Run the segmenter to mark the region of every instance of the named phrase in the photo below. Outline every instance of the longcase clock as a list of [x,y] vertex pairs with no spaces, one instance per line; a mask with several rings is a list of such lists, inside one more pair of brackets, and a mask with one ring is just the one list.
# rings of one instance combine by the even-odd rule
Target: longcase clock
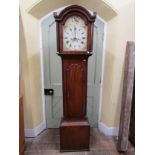
[[60,151],[90,150],[89,149],[90,126],[86,115],[87,97],[87,71],[88,57],[92,55],[93,27],[96,17],[96,13],[91,14],[84,8],[80,6],[74,5],[70,5],[72,6],[67,7],[62,11],[59,14],[54,12],[54,16],[57,24],[57,45],[58,55],[61,56],[62,62],[62,68],[63,90],[63,117],[61,121],[60,128]]

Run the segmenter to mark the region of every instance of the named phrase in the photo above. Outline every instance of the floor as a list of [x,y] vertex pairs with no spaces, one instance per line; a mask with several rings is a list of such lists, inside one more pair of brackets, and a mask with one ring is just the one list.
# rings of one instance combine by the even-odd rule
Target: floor
[[97,128],[93,128],[92,130],[91,128],[90,145],[90,150],[89,152],[83,151],[85,152],[70,152],[60,153],[59,150],[59,130],[57,129],[47,129],[45,130],[39,135],[35,138],[26,138],[26,147],[25,154],[23,155],[133,155],[135,154],[134,147],[130,144],[129,143],[129,148],[127,152],[125,153],[118,153],[116,149],[117,139],[113,137],[108,137],[100,133],[98,129]]

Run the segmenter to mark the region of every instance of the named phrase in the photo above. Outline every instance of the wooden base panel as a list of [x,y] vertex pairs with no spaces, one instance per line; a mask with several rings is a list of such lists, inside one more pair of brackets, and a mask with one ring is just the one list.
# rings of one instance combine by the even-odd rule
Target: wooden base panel
[[19,155],[24,155],[24,153],[26,146],[24,142],[23,146],[19,149]]
[[90,126],[87,120],[62,120],[60,127],[60,150],[61,152],[72,151],[88,151],[89,149],[89,144],[90,130]]

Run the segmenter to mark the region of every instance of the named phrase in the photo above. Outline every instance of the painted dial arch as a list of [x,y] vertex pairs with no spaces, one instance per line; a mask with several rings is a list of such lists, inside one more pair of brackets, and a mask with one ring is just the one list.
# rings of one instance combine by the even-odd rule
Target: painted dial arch
[[87,36],[88,28],[86,24],[85,25],[85,21],[80,17],[75,15],[70,17],[66,20],[66,21],[63,27],[63,50],[66,51],[86,51],[87,49]]

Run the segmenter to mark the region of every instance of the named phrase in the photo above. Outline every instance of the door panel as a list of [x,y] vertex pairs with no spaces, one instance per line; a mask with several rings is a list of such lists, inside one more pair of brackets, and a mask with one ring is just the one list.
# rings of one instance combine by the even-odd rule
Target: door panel
[[[51,15],[42,22],[42,37],[43,49],[44,71],[44,84],[45,88],[51,88],[54,90],[54,94],[51,96],[45,96],[45,109],[47,125],[47,128],[58,128],[60,123],[61,118],[63,114],[63,107],[62,86],[62,71],[61,58],[55,53],[57,53],[57,49],[56,44],[57,46],[56,29],[56,25],[54,20],[53,15]],[[101,70],[103,55],[103,40],[104,24],[97,17],[97,19],[94,25],[93,49],[93,54],[88,60],[88,71],[87,100],[87,115],[91,126],[93,127],[97,127],[98,115],[99,100],[100,86],[101,74]],[[68,81],[73,80],[68,77]],[[76,71],[80,73],[80,70],[76,69],[78,70]],[[75,102],[75,104],[79,104],[79,102]],[[80,93],[81,90],[76,90]],[[73,94],[73,101],[75,96]],[[69,74],[72,74],[71,70]]]

